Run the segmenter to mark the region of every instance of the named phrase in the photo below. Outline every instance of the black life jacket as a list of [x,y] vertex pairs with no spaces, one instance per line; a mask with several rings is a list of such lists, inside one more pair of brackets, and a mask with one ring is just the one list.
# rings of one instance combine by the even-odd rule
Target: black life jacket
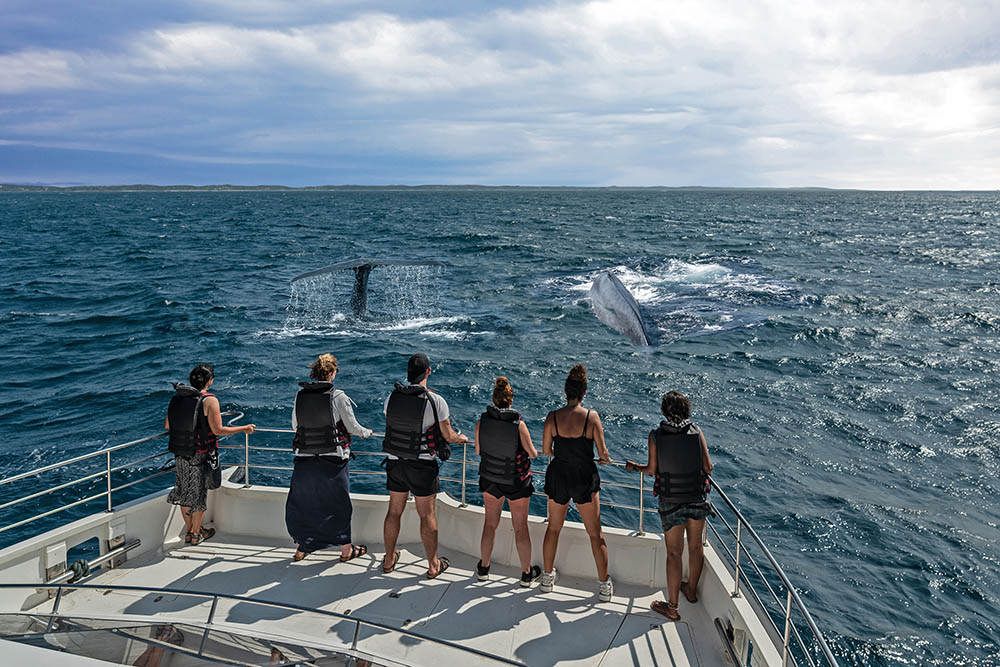
[[480,467],[480,478],[506,485],[518,484],[530,476],[530,462],[521,445],[519,430],[520,416],[516,411],[509,409],[499,409],[491,405],[480,417],[479,428],[479,440],[481,460]]
[[203,409],[203,399],[213,394],[203,394],[193,387],[180,383],[174,383],[176,394],[172,397],[168,407],[169,439],[168,450],[176,456],[191,457],[199,451],[204,451],[213,448],[217,445],[217,438],[210,428]]
[[292,446],[301,453],[318,455],[338,452],[338,447],[342,452],[350,447],[350,436],[341,418],[334,422],[332,403],[332,394],[334,390],[331,382],[301,382],[301,388],[295,397],[294,410],[297,426]]
[[[443,437],[440,432],[435,404],[430,398],[428,390],[419,385],[405,386],[397,382],[386,407],[386,425],[382,451],[406,460],[417,460],[420,453],[435,454]],[[429,401],[434,415],[434,423],[429,429],[423,430],[423,420],[426,406]]]
[[660,426],[652,432],[656,444],[657,456],[657,474],[653,492],[667,502],[681,504],[707,502],[707,477],[704,471],[699,431],[691,424],[679,429],[662,421]]

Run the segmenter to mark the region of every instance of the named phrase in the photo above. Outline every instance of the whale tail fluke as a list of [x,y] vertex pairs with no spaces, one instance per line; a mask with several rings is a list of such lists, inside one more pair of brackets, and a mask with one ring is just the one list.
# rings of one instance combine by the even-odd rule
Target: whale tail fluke
[[355,316],[359,318],[364,316],[367,310],[367,295],[369,274],[373,268],[380,266],[445,266],[444,262],[433,260],[383,260],[360,258],[354,260],[346,261],[297,275],[290,281],[292,282],[342,270],[351,269],[355,271],[355,283],[351,298],[351,307]]

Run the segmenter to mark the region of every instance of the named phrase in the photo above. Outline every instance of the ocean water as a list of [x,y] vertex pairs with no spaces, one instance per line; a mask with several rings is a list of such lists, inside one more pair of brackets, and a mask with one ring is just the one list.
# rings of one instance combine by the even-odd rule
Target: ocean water
[[[716,476],[782,562],[844,665],[999,664],[1000,541],[997,474],[1000,467],[1000,193],[495,189],[301,192],[0,193],[0,477],[158,432],[172,388],[198,362],[215,364],[220,402],[260,426],[287,427],[293,394],[316,353],[333,352],[341,362],[337,384],[354,398],[361,423],[381,430],[381,402],[415,350],[432,360],[431,386],[448,398],[456,425],[469,433],[490,396],[494,376],[506,374],[537,442],[545,413],[561,404],[561,385],[571,364],[583,362],[591,375],[587,404],[601,413],[613,458],[641,458],[663,391],[676,388],[689,396],[716,463]],[[595,319],[586,296],[591,278],[602,270],[614,270],[642,306],[661,344],[641,349]],[[290,284],[298,273],[359,256],[445,260],[446,268],[378,268],[371,274],[370,316],[358,321],[349,312],[350,272]],[[2,525],[104,489],[100,478],[0,513]],[[0,534],[3,545],[100,508],[99,501]],[[58,471],[0,491],[2,502],[80,474]],[[116,484],[155,473],[161,459],[116,473]],[[170,482],[170,475],[116,493],[116,503]],[[623,510],[605,509],[606,524],[632,526],[636,518]],[[287,436],[261,434],[253,444],[287,446]],[[254,471],[254,481],[281,483],[283,473]],[[601,469],[607,480],[627,481],[625,472]],[[376,470],[378,458],[366,457],[357,466]],[[286,454],[261,457],[287,466]]]

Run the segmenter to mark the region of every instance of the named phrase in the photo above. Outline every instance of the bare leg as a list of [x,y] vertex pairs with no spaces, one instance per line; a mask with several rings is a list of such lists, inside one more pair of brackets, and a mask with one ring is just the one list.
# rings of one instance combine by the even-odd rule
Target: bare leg
[[192,532],[192,517],[190,513],[191,508],[182,506],[180,509],[182,513],[182,517],[184,521],[186,530],[188,532]]
[[689,575],[687,597],[697,598],[697,588],[703,568],[704,554],[702,538],[705,520],[688,519],[685,526],[689,567]]
[[190,531],[194,534],[199,534],[202,528],[202,524],[205,512],[201,511],[202,512],[194,512],[191,516],[191,526]]
[[495,539],[495,533],[499,524],[502,510],[504,502],[504,498],[497,498],[489,493],[483,493],[483,497],[485,512],[484,522],[481,540],[481,562],[484,567],[490,566],[492,552],[494,547]]
[[682,561],[684,546],[684,526],[675,526],[664,533],[665,537],[667,553],[666,568],[668,599],[670,604],[677,605],[679,596],[683,566]]
[[420,521],[420,530],[421,540],[424,546],[428,562],[428,575],[436,576],[440,565],[437,553],[438,543],[438,531],[435,512],[436,502],[436,494],[422,497],[415,497],[415,502]]
[[558,544],[559,537],[565,518],[568,508],[568,504],[559,505],[550,499],[548,501],[548,524],[543,542],[543,564],[544,572],[552,572]]
[[530,501],[530,497],[509,502],[516,546],[522,571],[529,572],[531,568],[531,544],[528,526],[528,517]]
[[390,498],[386,516],[384,520],[383,532],[386,551],[385,561],[384,566],[395,565],[394,556],[397,541],[400,529],[401,516],[405,508],[408,496],[408,492],[400,492],[390,491]]
[[608,577],[608,552],[601,525],[600,516],[599,493],[593,493],[591,502],[576,505],[589,537],[599,580],[606,581]]

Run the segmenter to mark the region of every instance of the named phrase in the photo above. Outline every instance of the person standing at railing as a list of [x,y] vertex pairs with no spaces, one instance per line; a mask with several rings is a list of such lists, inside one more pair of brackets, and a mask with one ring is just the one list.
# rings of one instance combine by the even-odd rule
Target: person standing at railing
[[296,432],[293,441],[295,455],[293,472],[285,509],[286,528],[297,545],[293,560],[300,561],[315,550],[339,546],[341,562],[345,562],[366,554],[368,550],[367,545],[353,545],[351,534],[352,507],[348,470],[350,458],[351,435],[367,438],[373,431],[360,425],[354,415],[351,399],[342,391],[332,386],[338,371],[338,360],[331,354],[322,354],[311,364],[310,378],[314,381],[300,383],[301,388],[295,398],[292,415],[292,428]]
[[[704,434],[690,420],[690,401],[680,392],[670,391],[662,397],[661,412],[664,417],[658,428],[650,432],[648,439],[648,461],[642,466],[627,460],[625,469],[655,476],[654,492],[658,497],[658,508],[667,549],[666,573],[668,594],[666,602],[657,600],[650,605],[652,609],[674,621],[681,619],[678,611],[679,593],[683,592],[688,602],[697,603],[697,589],[703,567],[704,555],[702,539],[706,518],[713,513],[708,497],[708,478],[713,468]],[[689,564],[689,581],[682,582],[685,535],[686,533]]]
[[541,567],[531,564],[531,545],[528,523],[529,504],[533,489],[530,461],[538,456],[527,427],[516,411],[512,410],[513,389],[506,377],[501,376],[496,379],[492,397],[493,402],[480,417],[475,429],[475,449],[480,458],[480,490],[483,495],[485,514],[481,542],[481,558],[477,565],[477,578],[482,581],[488,579],[496,531],[500,521],[505,498],[509,504],[516,545],[521,567],[521,587],[528,587],[541,576]]
[[[589,537],[599,579],[599,599],[604,602],[610,601],[613,595],[613,582],[608,572],[608,554],[600,519],[600,475],[593,459],[596,445],[600,465],[607,465],[611,460],[604,438],[603,428],[598,412],[582,407],[582,401],[587,391],[587,376],[585,367],[578,363],[570,371],[564,385],[566,406],[547,414],[543,434],[543,453],[552,457],[545,475],[545,492],[548,497],[548,524],[543,543],[543,567],[540,588],[541,592],[551,592],[557,577],[554,565],[560,532],[564,522],[570,500],[574,500]],[[566,433],[580,433],[570,438]]]
[[217,488],[213,482],[214,470],[218,468],[217,436],[254,432],[255,425],[223,426],[218,398],[207,392],[214,381],[214,368],[208,364],[200,364],[191,371],[189,378],[190,386],[175,382],[175,395],[170,402],[164,427],[169,433],[169,449],[175,456],[175,484],[167,499],[170,504],[180,505],[186,529],[185,544],[198,544],[214,535],[215,528],[203,528],[202,524],[207,505],[207,493],[210,488]]
[[438,535],[435,511],[436,494],[440,491],[437,457],[446,460],[450,454],[447,443],[464,444],[469,439],[451,428],[449,407],[443,397],[427,389],[427,382],[431,369],[427,355],[418,352],[409,359],[407,369],[408,387],[397,383],[384,405],[386,424],[383,451],[388,455],[384,463],[390,500],[384,523],[384,539],[386,554],[383,563],[383,573],[389,573],[396,567],[400,553],[395,548],[400,529],[401,518],[409,493],[413,494],[420,521],[420,533],[428,561],[427,578],[433,579],[448,569],[450,562],[446,557],[438,557]]

